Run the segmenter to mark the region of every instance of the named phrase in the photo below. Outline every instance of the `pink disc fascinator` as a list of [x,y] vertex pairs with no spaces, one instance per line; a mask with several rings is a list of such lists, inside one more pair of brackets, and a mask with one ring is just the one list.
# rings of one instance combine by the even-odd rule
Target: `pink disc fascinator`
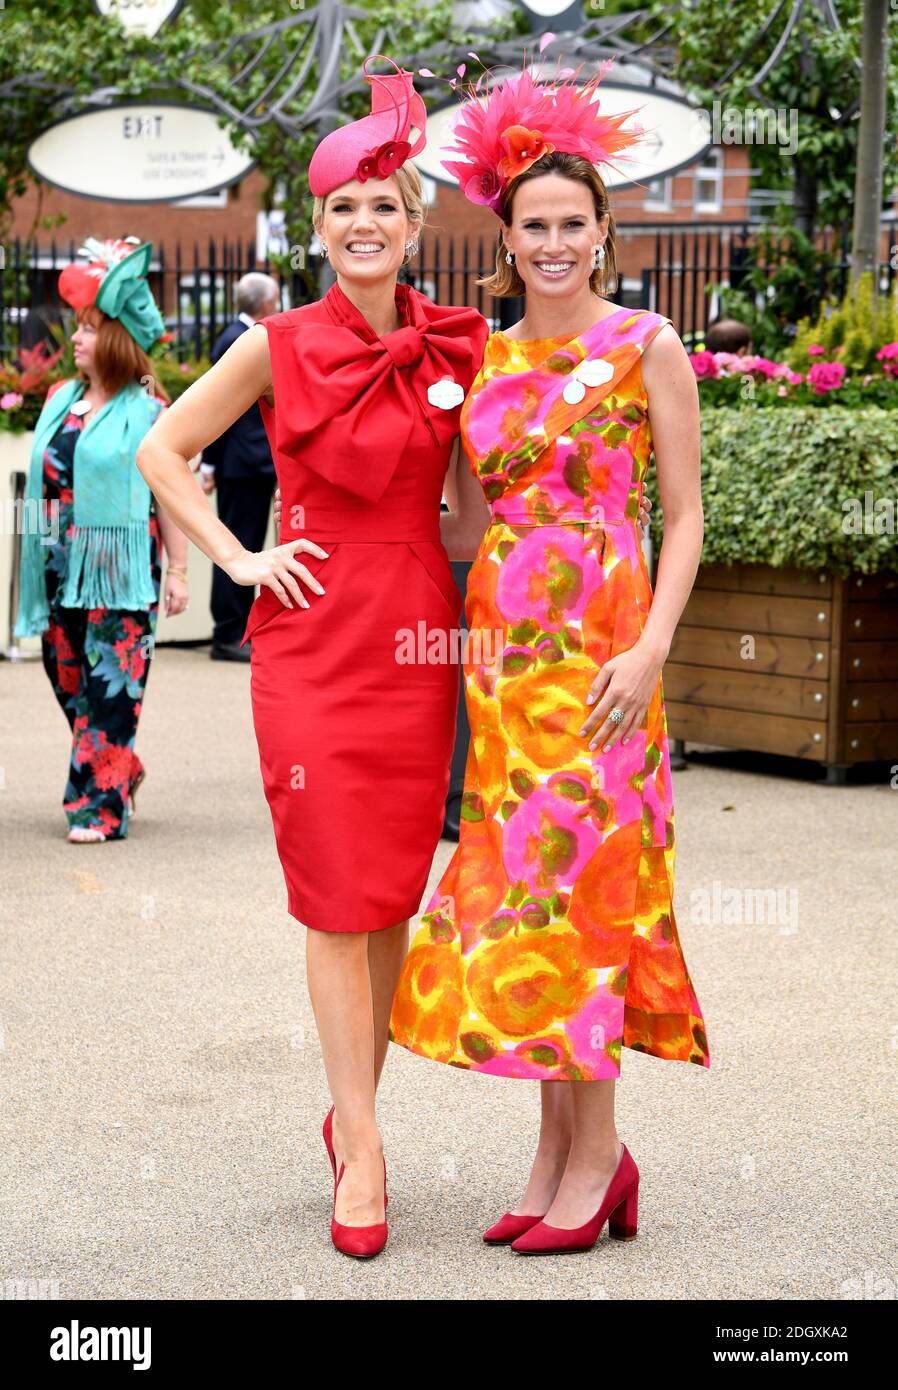
[[584,83],[577,82],[578,70],[565,80],[535,81],[529,69],[510,76],[481,95],[472,83],[453,127],[454,143],[446,152],[463,156],[464,161],[440,160],[444,167],[457,179],[464,195],[472,202],[487,206],[502,217],[506,190],[511,181],[544,156],[556,151],[582,156],[595,165],[606,163],[613,166],[613,159],[642,139],[645,133],[640,125],[622,129],[635,110],[604,116],[599,109],[597,87],[614,60],[608,60]]
[[[385,179],[425,146],[426,107],[413,85],[412,75],[381,55],[372,55],[364,61],[365,80],[371,84],[371,114],[329,133],[316,148],[309,165],[309,182],[312,195],[323,197],[345,183],[355,180],[365,182],[370,178]],[[376,59],[392,63],[397,72],[385,75],[367,73],[368,64]],[[413,146],[408,140],[413,126],[420,132]]]

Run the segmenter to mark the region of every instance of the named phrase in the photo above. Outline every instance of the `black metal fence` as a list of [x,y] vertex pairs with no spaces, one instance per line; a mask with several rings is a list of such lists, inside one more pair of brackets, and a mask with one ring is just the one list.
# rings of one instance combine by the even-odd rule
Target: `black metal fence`
[[[717,311],[716,291],[727,286],[740,288],[751,269],[762,282],[776,272],[776,254],[766,262],[759,248],[758,223],[743,222],[619,223],[617,301],[658,311],[671,318],[683,338],[704,330]],[[221,330],[236,314],[236,283],[248,270],[264,270],[280,283],[282,308],[292,307],[317,296],[319,261],[310,256],[307,268],[283,275],[268,262],[256,262],[255,242],[209,240],[206,247],[158,244],[148,278],[180,356],[206,356]],[[71,320],[70,311],[58,301],[57,273],[77,257],[77,244],[52,242],[44,248],[14,240],[0,260],[0,356],[9,356],[47,336],[47,325],[60,341]],[[495,267],[495,241],[486,237],[459,237],[429,233],[423,237],[420,253],[403,277],[440,303],[468,303],[503,329],[521,315],[520,300],[495,300],[476,282]],[[827,231],[818,238],[818,247],[831,252],[832,266],[819,272],[818,294],[842,294],[849,268],[845,242]],[[881,267],[881,283],[891,288],[895,273],[890,254]],[[897,231],[893,222],[884,228],[891,248]]]

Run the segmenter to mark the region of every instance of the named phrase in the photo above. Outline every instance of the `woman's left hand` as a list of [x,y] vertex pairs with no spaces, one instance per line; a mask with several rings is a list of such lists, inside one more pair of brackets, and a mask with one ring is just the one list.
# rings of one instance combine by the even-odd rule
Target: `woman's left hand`
[[[627,741],[632,733],[638,730],[646,714],[665,660],[655,648],[644,646],[641,639],[634,647],[614,655],[604,664],[590,689],[587,704],[595,704],[579,733],[590,737],[589,747],[611,748],[620,740]],[[623,711],[624,717],[618,724],[609,719],[610,711],[616,708]]]
[[188,605],[188,586],[186,581],[178,576],[167,572],[164,589],[165,616],[173,616],[184,612]]

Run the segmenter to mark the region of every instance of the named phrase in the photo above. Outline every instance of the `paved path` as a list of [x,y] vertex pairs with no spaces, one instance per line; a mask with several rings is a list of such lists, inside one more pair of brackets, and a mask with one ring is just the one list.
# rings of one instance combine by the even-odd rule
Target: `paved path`
[[[702,764],[675,776],[679,842],[677,908],[686,956],[706,1015],[712,1059],[711,1071],[625,1052],[617,1125],[641,1167],[641,1236],[627,1245],[602,1241],[588,1257],[529,1261],[482,1246],[479,1232],[517,1197],[534,1141],[537,1087],[520,1082],[471,1076],[391,1048],[380,1115],[390,1170],[391,1245],[371,1264],[342,1259],[329,1245],[329,1172],[318,1130],[328,1102],[305,982],[302,929],[288,916],[251,726],[247,668],[210,662],[204,652],[167,649],[156,655],[138,745],[149,771],[129,841],[82,848],[66,844],[60,803],[68,748],[66,728],[39,663],[0,664],[0,825],[3,865],[0,989],[0,1279],[58,1279],[59,1296],[78,1298],[706,1298],[871,1298],[898,1277],[893,1213],[898,1022],[895,925],[898,792],[885,785],[838,788]],[[797,919],[751,925],[714,921],[714,881],[721,891],[759,889],[797,893]],[[436,876],[453,848],[443,841],[433,867]]]

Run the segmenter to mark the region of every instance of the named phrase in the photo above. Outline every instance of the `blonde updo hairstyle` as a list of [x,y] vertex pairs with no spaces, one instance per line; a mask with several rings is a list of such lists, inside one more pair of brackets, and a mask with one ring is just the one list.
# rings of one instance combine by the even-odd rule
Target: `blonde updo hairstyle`
[[[509,183],[504,195],[502,220],[506,229],[511,227],[515,194],[524,183],[548,174],[556,174],[584,184],[592,195],[597,220],[609,214],[608,232],[604,243],[605,255],[604,264],[596,267],[590,278],[590,287],[596,294],[603,295],[618,284],[615,249],[616,227],[606,188],[595,167],[582,156],[556,151],[543,156]],[[509,265],[505,258],[506,246],[500,229],[496,249],[496,271],[478,281],[496,298],[522,296],[527,291],[515,265]]]
[[[407,162],[394,171],[393,176],[398,183],[406,214],[411,226],[411,234],[418,240],[425,223],[426,212],[420,175],[413,164]],[[313,198],[312,217],[312,225],[316,234],[322,239],[326,198],[317,196]],[[403,262],[407,263],[412,257],[406,257]]]

